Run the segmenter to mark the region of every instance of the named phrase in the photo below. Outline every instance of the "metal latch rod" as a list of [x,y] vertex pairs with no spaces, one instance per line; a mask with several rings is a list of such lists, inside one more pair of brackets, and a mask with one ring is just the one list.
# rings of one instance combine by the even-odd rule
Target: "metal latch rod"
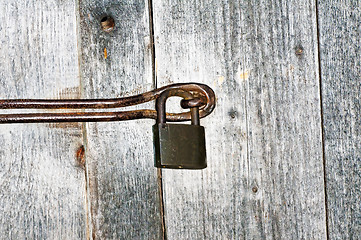
[[[192,94],[195,98],[187,100],[184,99],[180,102],[183,108],[199,107],[199,118],[205,117],[211,113],[215,106],[215,95],[213,90],[206,85],[198,83],[182,83],[180,84],[173,84],[166,86],[141,94],[129,97],[108,99],[66,99],[58,100],[36,99],[20,99],[0,100],[0,109],[65,109],[69,110],[78,109],[102,109],[126,107],[136,105],[157,99],[165,90],[173,90],[169,92],[186,91]],[[97,112],[77,112],[55,113],[34,113],[0,114],[0,124],[13,123],[38,123],[45,122],[49,123],[56,122],[93,122],[120,121],[145,118],[157,119],[157,110],[143,109],[141,110],[125,111]],[[191,120],[191,112],[184,113],[166,113],[166,120],[174,122]]]

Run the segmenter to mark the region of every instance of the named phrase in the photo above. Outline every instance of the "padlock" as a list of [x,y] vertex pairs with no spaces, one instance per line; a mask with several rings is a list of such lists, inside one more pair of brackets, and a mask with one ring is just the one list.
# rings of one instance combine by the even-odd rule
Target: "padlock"
[[170,124],[166,123],[166,111],[165,104],[168,97],[173,96],[180,96],[187,100],[193,99],[193,95],[190,93],[180,89],[170,89],[163,92],[157,100],[156,106],[157,114],[157,123],[153,127],[155,162],[155,167],[160,168],[185,169],[203,169],[207,167],[206,157],[205,136],[204,127],[199,125],[199,108],[195,107],[191,108],[191,125],[187,124]]

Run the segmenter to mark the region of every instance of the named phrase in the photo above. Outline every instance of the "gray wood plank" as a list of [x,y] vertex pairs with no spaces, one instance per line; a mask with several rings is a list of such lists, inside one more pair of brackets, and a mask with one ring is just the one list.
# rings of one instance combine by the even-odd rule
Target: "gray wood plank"
[[169,239],[326,239],[325,204],[323,170],[319,83],[318,72],[316,8],[312,1],[201,1],[194,0],[180,1],[154,1],[155,54],[157,63],[156,73],[159,86],[175,82],[203,82],[214,88],[217,96],[217,105],[215,113],[200,122],[205,126],[208,155],[208,169],[201,171],[163,170],[166,228]]
[[[1,125],[0,130],[0,239],[84,239],[86,235],[85,190],[85,175],[76,160],[76,152],[82,144],[82,132],[81,125],[75,124],[16,124],[12,125]],[[77,61],[76,17],[74,1],[20,1],[10,0],[0,2],[0,91],[1,99],[14,98],[79,98],[79,71]]]
[[318,13],[320,34],[320,56],[323,102],[324,133],[325,145],[325,156],[328,220],[329,235],[330,239],[360,239],[361,235],[361,131],[361,80],[361,8],[360,1],[348,1],[319,1]]
[[[93,238],[102,239],[160,239],[162,235],[161,222],[159,207],[159,193],[157,181],[157,172],[153,165],[152,135],[151,128],[154,122],[150,120],[138,120],[136,121],[87,124],[87,138],[85,148],[86,165],[88,177],[90,200],[90,212],[91,234]],[[152,62],[149,25],[149,18],[147,1],[89,1],[79,1],[80,17],[80,24],[81,68],[83,91],[83,98],[109,98],[127,96],[137,94],[151,90],[154,86],[152,76]],[[101,27],[101,21],[106,16],[113,17],[115,25],[113,31],[104,32]],[[147,107],[154,108],[153,103]]]

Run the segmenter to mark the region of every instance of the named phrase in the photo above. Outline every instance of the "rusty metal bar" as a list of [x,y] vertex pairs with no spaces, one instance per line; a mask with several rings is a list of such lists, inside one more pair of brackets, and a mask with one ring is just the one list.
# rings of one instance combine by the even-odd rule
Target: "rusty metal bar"
[[[195,83],[188,83],[184,84],[173,84],[144,93],[139,95],[121,98],[105,99],[76,99],[56,100],[34,99],[28,99],[0,100],[0,109],[89,109],[94,109],[117,108],[136,105],[157,99],[165,91],[169,91],[175,93],[179,91],[191,93],[194,98],[184,100],[181,105],[185,108],[200,107],[199,114],[201,118],[210,114],[213,110],[215,106],[215,96],[213,90],[206,85]],[[89,122],[112,121],[119,121],[146,118],[157,119],[157,112],[154,110],[145,109],[143,110],[104,112],[81,112],[59,113],[38,113],[16,114],[0,114],[0,124],[9,123],[28,123],[51,122]],[[184,113],[166,114],[167,121],[186,121],[191,119],[190,112]]]

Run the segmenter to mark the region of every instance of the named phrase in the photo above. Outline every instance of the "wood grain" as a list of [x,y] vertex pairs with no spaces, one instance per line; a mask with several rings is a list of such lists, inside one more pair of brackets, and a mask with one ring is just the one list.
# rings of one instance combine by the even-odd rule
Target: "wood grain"
[[326,239],[325,200],[324,191],[319,83],[318,72],[316,8],[312,1],[216,1],[203,2],[195,0],[179,1],[164,1],[154,0],[155,53],[157,64],[156,72],[159,86],[175,82],[203,82],[214,88],[217,96],[217,105],[215,113],[200,122],[205,126],[208,155],[208,169],[201,171],[187,171],[163,170],[166,228],[169,239]]
[[328,222],[329,234],[330,239],[360,239],[361,233],[361,128],[361,52],[361,8],[360,1],[351,1],[319,1],[318,14],[320,34],[320,52],[323,106],[325,149],[325,159],[327,194]]
[[[95,239],[160,239],[162,235],[161,222],[159,207],[159,193],[157,181],[157,172],[153,165],[152,135],[151,126],[155,123],[150,120],[138,120],[136,121],[87,124],[87,135],[85,153],[90,199],[91,236]],[[81,56],[81,68],[83,91],[83,98],[109,98],[133,95],[153,89],[152,70],[151,41],[149,27],[149,18],[147,1],[134,1],[130,3],[126,1],[87,1],[79,1],[80,21],[80,33],[79,37]],[[115,27],[112,31],[104,32],[101,27],[101,21],[106,16],[114,18]],[[153,105],[147,106],[153,109]]]
[[[13,125],[0,125],[0,144],[0,239],[84,239],[86,235],[85,192],[85,177],[84,172],[76,161],[76,151],[82,144],[82,134],[81,125],[75,124],[15,124]],[[79,73],[77,61],[75,3],[71,1],[10,1],[0,1],[0,93],[2,99],[11,98],[79,98]]]

